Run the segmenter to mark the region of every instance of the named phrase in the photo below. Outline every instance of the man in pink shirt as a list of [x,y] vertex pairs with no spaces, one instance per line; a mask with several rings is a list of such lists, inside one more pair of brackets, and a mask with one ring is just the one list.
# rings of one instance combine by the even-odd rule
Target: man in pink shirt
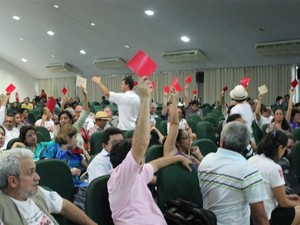
[[150,111],[149,107],[151,96],[151,82],[146,77],[142,77],[139,81],[138,86],[140,99],[142,107],[140,107],[139,116],[133,137],[132,142],[124,140],[113,145],[110,155],[110,159],[114,169],[111,171],[111,176],[107,184],[108,188],[110,206],[112,213],[112,217],[115,225],[131,225],[135,224],[144,225],[166,225],[166,222],[160,210],[153,200],[151,193],[147,186],[147,185],[153,178],[155,172],[159,169],[174,163],[179,162],[190,171],[192,170],[189,166],[190,161],[184,157],[180,156],[164,157],[146,164],[143,164],[144,155],[149,143],[150,137],[150,119],[149,115]]

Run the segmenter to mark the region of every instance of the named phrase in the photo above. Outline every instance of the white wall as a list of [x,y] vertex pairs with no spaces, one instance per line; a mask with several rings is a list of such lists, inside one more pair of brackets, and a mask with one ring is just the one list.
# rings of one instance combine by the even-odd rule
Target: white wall
[[18,92],[20,101],[23,101],[24,98],[28,96],[32,99],[36,92],[38,87],[37,84],[37,79],[32,76],[19,68],[8,62],[0,58],[0,94],[4,93],[5,95],[5,90],[8,85],[12,83],[16,88],[14,92],[12,93],[11,97],[10,102],[14,102],[15,100],[15,93]]

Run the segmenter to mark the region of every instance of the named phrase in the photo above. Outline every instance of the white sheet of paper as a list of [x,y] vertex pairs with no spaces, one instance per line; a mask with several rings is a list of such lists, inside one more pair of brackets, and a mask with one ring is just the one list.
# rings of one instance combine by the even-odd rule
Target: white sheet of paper
[[268,90],[265,84],[259,87],[258,88],[259,94],[262,95],[266,94],[268,91]]
[[76,86],[81,87],[83,87],[85,90],[86,88],[87,79],[78,75],[77,74],[76,81]]

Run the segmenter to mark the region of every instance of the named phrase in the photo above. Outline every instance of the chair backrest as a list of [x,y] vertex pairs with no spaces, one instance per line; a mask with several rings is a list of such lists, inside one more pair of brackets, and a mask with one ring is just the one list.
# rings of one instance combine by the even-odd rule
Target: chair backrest
[[206,121],[212,124],[213,127],[217,127],[218,123],[218,120],[213,116],[208,116],[208,115],[204,117],[203,120],[204,121]]
[[90,154],[93,155],[94,155],[102,151],[102,137],[103,133],[102,131],[98,131],[94,133],[93,133],[90,140],[90,147],[91,149]]
[[198,139],[211,139],[215,144],[216,142],[216,138],[214,129],[211,123],[210,123],[206,121],[202,121],[202,122],[197,123],[197,132],[196,134]]
[[36,118],[35,114],[30,111],[28,114],[28,120],[29,120],[31,124],[35,124],[36,120]]
[[217,150],[217,146],[212,140],[208,139],[199,139],[195,141],[192,144],[192,146],[198,146],[203,156],[207,156],[206,155],[212,152],[216,152]]
[[10,140],[7,144],[6,150],[7,149],[11,149],[11,148],[15,142],[22,142],[22,140],[18,137],[16,138],[14,138]]
[[268,127],[269,124],[265,124],[261,126],[263,127],[261,129],[262,133],[262,138],[267,134],[266,131]]
[[191,120],[192,120],[196,122],[197,123],[203,120],[201,118],[199,115],[191,114],[193,115],[188,115],[190,116],[186,119]]
[[130,138],[132,138],[135,130],[133,129],[134,130],[129,130],[125,132],[124,133],[123,135],[125,139]]
[[40,180],[39,184],[50,188],[55,191],[61,196],[71,201],[73,201],[74,198],[75,188],[72,175],[69,166],[64,161],[57,159],[47,159],[43,160],[35,161],[36,165],[36,171],[39,175],[41,179]]
[[296,141],[293,146],[291,150],[291,155],[290,159],[291,165],[294,171],[298,177],[299,179],[300,175],[300,141]]
[[165,210],[165,205],[167,201],[179,198],[192,202],[202,207],[202,199],[197,172],[192,166],[192,172],[190,172],[185,168],[184,168],[179,164],[174,164],[167,167],[163,168],[158,171],[157,180],[157,201],[158,205],[162,212],[166,211]]
[[153,145],[147,149],[145,155],[145,161],[146,163],[161,157],[163,157],[163,145]]
[[167,120],[163,120],[162,122],[161,120],[159,127],[157,127],[162,134],[163,135],[165,135],[163,136],[167,135],[167,123],[168,121]]
[[113,225],[113,221],[111,217],[111,211],[110,209],[108,197],[107,182],[110,176],[106,175],[107,176],[102,176],[95,179],[90,183],[87,190],[85,206],[85,210],[87,215],[98,224]]
[[189,119],[188,118],[187,122],[189,126],[192,130],[192,132],[196,134],[197,130],[197,122],[193,121],[195,120]]
[[258,125],[255,120],[253,120],[252,125],[253,135],[257,146],[258,144],[262,138],[263,135],[261,130],[259,126]]
[[299,141],[300,141],[300,127],[297,127],[297,128],[293,130],[293,136],[294,142]]
[[46,140],[44,141],[51,141],[51,137],[49,132],[47,128],[42,126],[36,126],[33,128],[35,128],[37,132],[41,132]]
[[157,117],[153,119],[157,120],[156,121],[156,127],[158,128],[159,127],[161,122],[162,122],[162,119],[159,117]]

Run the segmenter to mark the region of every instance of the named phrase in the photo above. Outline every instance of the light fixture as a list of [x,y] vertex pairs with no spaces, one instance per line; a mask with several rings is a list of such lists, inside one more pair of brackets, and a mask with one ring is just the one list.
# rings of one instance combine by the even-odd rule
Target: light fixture
[[19,40],[22,41],[25,39],[21,37],[20,38],[19,36]]
[[56,8],[56,9],[60,7],[59,5],[55,4],[54,3],[53,7]]
[[84,50],[80,50],[80,53],[84,55],[86,54],[86,51]]
[[54,34],[54,32],[52,31],[47,31],[47,34],[51,36],[55,35]]
[[13,16],[12,18],[17,21],[21,19],[20,18],[19,16]]
[[57,57],[53,54],[51,54],[52,59],[53,58],[55,58]]
[[146,10],[145,13],[145,14],[149,16],[153,16],[154,15],[154,11],[150,10]]
[[92,21],[90,25],[93,26],[97,25],[93,22]]
[[20,60],[23,62],[27,62],[27,59],[23,58]]
[[189,37],[185,36],[182,36],[181,39],[183,42],[189,42],[190,41]]
[[124,47],[128,49],[130,48],[130,47],[127,43]]

